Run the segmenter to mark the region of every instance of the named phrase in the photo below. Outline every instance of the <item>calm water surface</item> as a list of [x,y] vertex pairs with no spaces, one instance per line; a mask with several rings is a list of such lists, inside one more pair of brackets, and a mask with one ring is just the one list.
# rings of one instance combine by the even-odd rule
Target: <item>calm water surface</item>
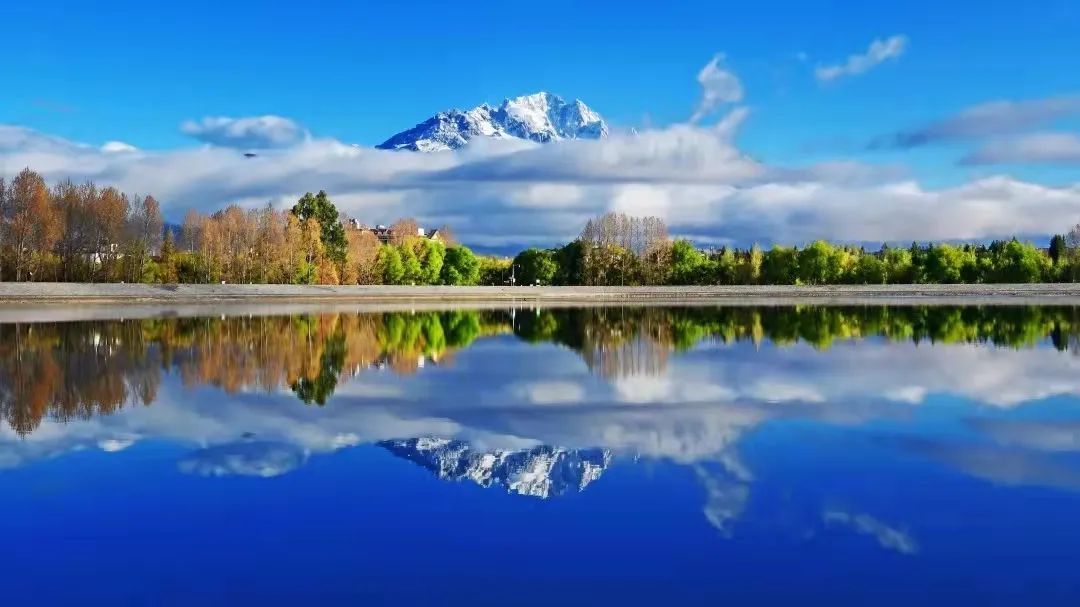
[[0,578],[3,605],[518,605],[675,604],[1078,605],[1080,592],[1080,308],[626,308],[194,318],[0,325],[0,533],[6,547]]

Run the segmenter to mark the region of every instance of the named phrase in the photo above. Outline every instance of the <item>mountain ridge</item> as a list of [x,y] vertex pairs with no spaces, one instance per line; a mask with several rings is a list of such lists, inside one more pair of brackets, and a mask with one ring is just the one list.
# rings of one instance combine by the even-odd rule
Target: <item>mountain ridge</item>
[[600,139],[609,136],[609,127],[602,117],[577,98],[569,102],[557,95],[542,91],[537,93],[506,99],[497,107],[485,103],[467,110],[454,109],[441,111],[410,128],[395,134],[375,148],[387,150],[404,150],[431,152],[459,149],[475,138],[521,139],[542,143],[567,139]]

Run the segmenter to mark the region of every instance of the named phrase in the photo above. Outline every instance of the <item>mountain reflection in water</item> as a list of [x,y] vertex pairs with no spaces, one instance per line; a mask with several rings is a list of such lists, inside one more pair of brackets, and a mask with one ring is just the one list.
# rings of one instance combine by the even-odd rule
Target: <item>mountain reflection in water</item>
[[[817,591],[831,579],[863,603],[904,596],[904,588],[962,579],[1006,593],[1012,580],[1043,605],[1080,596],[1078,584],[1059,581],[1080,543],[1080,530],[1067,519],[1080,509],[1080,316],[1074,307],[626,307],[183,318],[0,325],[0,490],[8,497],[0,530],[21,546],[69,546],[61,537],[89,529],[115,534],[94,544],[113,555],[131,548],[115,537],[154,537],[162,549],[141,547],[182,572],[199,566],[183,546],[201,542],[203,559],[229,543],[256,542],[265,558],[251,575],[276,593],[264,603],[308,603],[287,580],[305,574],[306,585],[351,598],[352,569],[326,581],[326,559],[293,555],[296,545],[331,551],[342,567],[366,558],[375,593],[390,592],[372,579],[422,565],[430,580],[469,578],[435,557],[445,551],[394,550],[437,539],[458,552],[503,550],[502,536],[544,561],[582,572],[600,568],[627,592],[585,598],[656,604],[648,588],[665,587],[673,597],[697,589],[716,599],[741,588],[734,603],[756,603],[763,591],[751,581],[794,569],[813,572],[786,582]],[[538,601],[567,603],[567,596],[498,558],[484,569],[501,580],[528,578]],[[218,585],[248,562],[234,555],[200,574]],[[1009,573],[990,576],[975,566],[986,554],[1009,560]],[[38,555],[80,572],[79,550]],[[192,582],[202,593],[190,603],[215,604],[212,583]],[[418,603],[435,598],[404,582],[394,587]],[[31,576],[33,559],[20,561],[1,575]],[[129,603],[151,603],[156,587],[126,595]],[[862,568],[863,585],[837,572]],[[129,579],[154,579],[152,570]]]
[[484,452],[475,450],[465,442],[432,437],[422,437],[404,440],[380,441],[379,445],[399,456],[415,462],[445,480],[469,480],[483,487],[501,486],[510,492],[544,499],[571,491],[580,491],[599,478],[611,463],[611,451],[600,449],[570,450],[545,446],[539,446],[516,451],[495,450]]

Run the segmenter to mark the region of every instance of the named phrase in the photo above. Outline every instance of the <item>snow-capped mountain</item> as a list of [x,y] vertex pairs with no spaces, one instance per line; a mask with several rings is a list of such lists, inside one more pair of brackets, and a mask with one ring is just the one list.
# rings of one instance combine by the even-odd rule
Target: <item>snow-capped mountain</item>
[[402,440],[382,441],[378,444],[398,456],[414,462],[429,470],[442,480],[470,480],[484,487],[501,486],[509,492],[544,499],[571,491],[580,491],[599,478],[611,463],[611,452],[604,449],[592,449],[574,450],[543,446],[517,451],[478,451],[462,441],[431,437],[420,437]]
[[475,137],[518,138],[544,143],[564,139],[598,139],[608,136],[608,127],[603,118],[578,99],[568,103],[558,96],[544,91],[534,94],[504,100],[497,108],[486,104],[464,111],[455,109],[441,112],[409,129],[395,135],[376,147],[381,149],[432,152],[459,148]]

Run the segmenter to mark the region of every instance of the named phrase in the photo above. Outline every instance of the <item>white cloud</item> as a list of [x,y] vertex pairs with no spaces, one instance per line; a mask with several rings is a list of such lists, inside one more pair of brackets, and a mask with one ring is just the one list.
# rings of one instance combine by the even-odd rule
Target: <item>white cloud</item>
[[256,158],[246,158],[236,150],[213,146],[163,152],[111,153],[19,127],[0,126],[0,173],[9,176],[30,165],[52,181],[91,179],[129,191],[155,194],[170,219],[178,222],[188,207],[210,212],[233,202],[252,207],[272,202],[284,207],[305,191],[327,190],[342,211],[374,224],[409,215],[431,225],[450,224],[466,243],[479,246],[548,246],[574,238],[587,217],[610,210],[662,215],[675,234],[692,234],[704,242],[799,243],[818,238],[863,242],[985,238],[1056,233],[1080,216],[1080,185],[1045,186],[1001,176],[934,190],[901,178],[892,167],[881,168],[850,161],[790,169],[757,162],[734,145],[733,137],[747,110],[737,107],[712,128],[679,125],[632,134],[617,134],[603,141],[571,141],[542,145],[500,141],[440,154],[410,154],[359,148],[329,139],[306,139],[288,148],[261,151]]
[[830,82],[842,77],[858,75],[867,71],[887,60],[899,58],[906,49],[908,42],[907,36],[895,35],[885,39],[876,39],[872,42],[864,53],[850,55],[845,62],[831,65],[819,66],[815,71],[816,78],[821,82]]
[[910,148],[934,143],[970,140],[1021,133],[1031,128],[1052,123],[1068,116],[1080,114],[1080,96],[1070,95],[1017,101],[1013,100],[1000,100],[980,104],[966,108],[952,115],[925,125],[901,131],[882,137],[871,143],[871,148]]
[[287,118],[271,115],[235,118],[229,117],[205,117],[198,121],[190,120],[183,123],[180,128],[183,133],[209,144],[222,147],[248,149],[281,148],[297,144],[308,137],[308,133],[302,126]]
[[724,104],[736,103],[742,100],[744,93],[742,85],[738,77],[724,66],[725,54],[719,53],[698,73],[697,80],[702,89],[701,98],[696,109],[690,119],[691,124],[697,122],[709,115]]
[[139,150],[136,147],[127,143],[119,141],[109,141],[101,146],[101,151],[107,153],[120,153],[135,152]]
[[1080,136],[1069,133],[1036,133],[1008,139],[992,141],[974,151],[963,159],[961,163],[972,165],[1003,164],[1049,164],[1080,165]]

